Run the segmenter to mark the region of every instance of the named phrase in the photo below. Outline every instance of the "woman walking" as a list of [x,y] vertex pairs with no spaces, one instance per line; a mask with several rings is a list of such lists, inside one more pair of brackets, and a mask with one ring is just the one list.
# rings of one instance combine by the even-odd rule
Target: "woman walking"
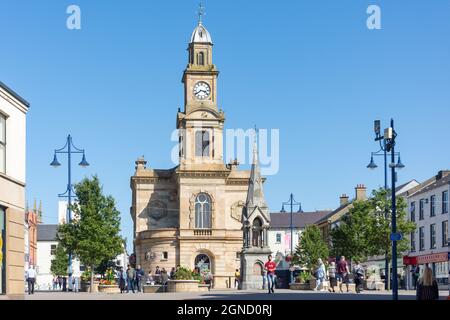
[[329,292],[335,292],[335,291],[334,287],[337,286],[336,269],[336,265],[334,261],[330,264],[328,271],[328,275],[330,284]]
[[[322,260],[322,259],[319,258],[318,261],[318,268],[317,268],[315,273],[316,281],[316,286],[314,290],[315,291],[319,290],[320,286],[323,285],[326,274],[326,271],[325,266]],[[321,289],[321,291],[324,291],[324,289]]]
[[362,290],[363,285],[364,281],[365,273],[363,266],[358,262],[360,261],[355,261],[356,264],[355,265],[353,269],[353,274],[354,276],[356,293],[360,293]]
[[434,280],[431,268],[426,265],[422,276],[418,282],[417,285],[416,300],[439,300],[439,293],[438,286],[436,280]]

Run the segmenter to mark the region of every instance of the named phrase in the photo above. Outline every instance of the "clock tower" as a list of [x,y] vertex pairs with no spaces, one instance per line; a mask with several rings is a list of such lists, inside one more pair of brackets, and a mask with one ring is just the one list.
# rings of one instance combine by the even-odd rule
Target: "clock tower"
[[202,13],[200,12],[198,24],[192,34],[188,49],[188,63],[183,75],[182,81],[184,85],[184,110],[179,112],[177,118],[177,129],[179,129],[179,147],[180,169],[197,169],[199,164],[208,164],[217,166],[217,169],[225,168],[223,160],[223,129],[225,118],[223,111],[218,109],[217,98],[217,83],[219,72],[213,62],[213,45],[211,35],[202,23]]

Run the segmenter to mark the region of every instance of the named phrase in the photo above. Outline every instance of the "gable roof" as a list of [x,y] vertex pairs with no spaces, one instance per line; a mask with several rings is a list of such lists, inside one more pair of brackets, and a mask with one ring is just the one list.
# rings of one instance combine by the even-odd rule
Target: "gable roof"
[[450,185],[450,174],[449,174],[439,179],[436,179],[434,182],[426,184],[427,185],[421,185],[421,188],[414,193],[409,196],[415,196],[420,195],[429,191],[440,187],[446,185]]
[[37,241],[56,241],[56,238],[58,225],[51,225],[39,224],[37,227]]
[[353,201],[345,204],[332,211],[319,220],[314,223],[319,224],[328,220],[335,215],[338,214],[342,211],[349,207],[352,203]]
[[[315,224],[319,220],[331,212],[329,211],[317,211],[313,212],[293,213],[293,224],[294,228],[303,228],[309,225]],[[271,222],[270,224],[271,228],[290,228],[290,224],[291,214],[283,212],[270,213]]]

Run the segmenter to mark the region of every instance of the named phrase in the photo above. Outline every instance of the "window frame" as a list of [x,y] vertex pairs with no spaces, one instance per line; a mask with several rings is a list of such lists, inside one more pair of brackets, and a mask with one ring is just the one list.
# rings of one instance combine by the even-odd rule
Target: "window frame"
[[[201,129],[203,130],[197,130],[195,133],[195,156],[199,158],[208,158],[212,155],[210,155],[211,147],[211,135],[210,130],[206,129]],[[201,141],[199,141],[199,133],[201,136]],[[204,138],[207,133],[207,139]],[[206,146],[206,142],[208,143]],[[200,147],[201,149],[198,148]]]
[[425,249],[425,238],[424,227],[422,226],[423,227],[419,227],[419,251],[424,251]]
[[410,218],[411,222],[415,222],[416,220],[416,203],[414,200],[412,203],[411,201],[410,208]]
[[448,231],[448,220],[442,221],[442,225],[441,223],[442,229],[442,234],[441,232],[442,238],[442,247],[448,247],[448,236],[449,238]]
[[415,231],[411,232],[410,238],[410,242],[411,252],[415,252],[416,250],[416,245],[415,232],[413,232]]
[[57,245],[55,244],[51,244],[50,247],[50,254],[51,256],[55,256],[56,255]]
[[436,203],[436,196],[434,195],[433,194],[430,198],[430,217],[432,217],[436,216],[436,209],[435,211]]
[[424,219],[424,215],[425,199],[420,199],[419,204],[419,221],[425,220]]
[[430,249],[435,249],[436,247],[436,224],[431,224],[430,227]]
[[[198,230],[211,230],[212,228],[212,199],[210,195],[204,192],[197,194],[194,204],[195,218],[195,229]],[[205,195],[206,200],[202,202],[201,203],[199,197],[203,195],[204,197]],[[209,210],[205,211],[206,210],[205,205],[208,204],[209,208]],[[201,212],[197,211],[199,204]],[[205,226],[205,220],[210,223],[206,224]],[[208,216],[208,219],[204,218]]]
[[7,164],[6,166],[7,150],[7,122],[8,116],[0,111],[0,121],[3,121],[4,124],[3,129],[3,133],[0,137],[3,135],[4,139],[3,142],[0,138],[0,149],[3,149],[3,159],[0,159],[0,173],[6,174]]
[[442,214],[445,214],[449,213],[449,194],[448,190],[446,190],[442,192]]
[[[281,237],[282,239],[281,233],[276,233],[276,242],[277,244],[281,244]],[[278,239],[279,236],[279,241]]]

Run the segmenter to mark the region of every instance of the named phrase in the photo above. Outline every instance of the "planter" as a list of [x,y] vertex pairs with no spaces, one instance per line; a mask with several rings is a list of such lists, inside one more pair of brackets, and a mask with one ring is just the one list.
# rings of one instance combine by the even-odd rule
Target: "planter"
[[98,285],[98,292],[102,293],[106,293],[113,294],[120,293],[120,289],[118,285]]
[[290,284],[290,289],[293,290],[310,290],[310,284],[308,283],[293,283],[295,284]]
[[143,291],[145,294],[152,293],[160,293],[164,292],[164,286],[162,285],[144,285],[143,287]]
[[199,281],[197,280],[168,280],[167,285],[167,291],[170,292],[199,292],[200,290],[199,285]]
[[[90,282],[81,282],[80,289],[81,292],[90,292]],[[93,291],[91,292],[95,293],[98,292],[98,288],[99,284],[98,283],[94,283],[93,287]]]

